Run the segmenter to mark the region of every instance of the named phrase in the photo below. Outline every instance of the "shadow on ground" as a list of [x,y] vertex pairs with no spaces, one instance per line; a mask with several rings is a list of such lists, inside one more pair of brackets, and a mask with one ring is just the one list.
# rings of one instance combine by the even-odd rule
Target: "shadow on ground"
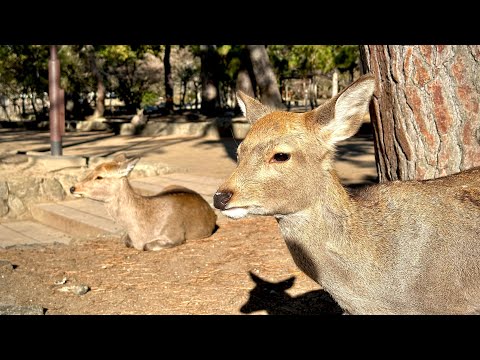
[[313,290],[297,296],[291,296],[285,291],[292,287],[295,281],[295,276],[290,278],[276,283],[267,281],[250,272],[250,276],[256,285],[250,292],[249,300],[240,308],[240,313],[249,314],[256,311],[261,311],[265,310],[269,315],[311,315],[342,314],[343,311],[327,292],[323,290]]

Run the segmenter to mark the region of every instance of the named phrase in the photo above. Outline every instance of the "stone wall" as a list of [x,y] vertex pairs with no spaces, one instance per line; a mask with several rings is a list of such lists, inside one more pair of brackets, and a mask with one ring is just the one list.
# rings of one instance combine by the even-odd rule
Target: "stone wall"
[[[0,220],[18,220],[31,218],[30,206],[40,203],[61,201],[74,199],[69,192],[70,187],[83,178],[94,166],[107,160],[102,157],[91,157],[87,163],[87,158],[68,156],[54,157],[47,155],[10,155],[0,154]],[[172,172],[165,164],[151,164],[140,161],[132,172],[129,177],[134,178],[153,176]]]

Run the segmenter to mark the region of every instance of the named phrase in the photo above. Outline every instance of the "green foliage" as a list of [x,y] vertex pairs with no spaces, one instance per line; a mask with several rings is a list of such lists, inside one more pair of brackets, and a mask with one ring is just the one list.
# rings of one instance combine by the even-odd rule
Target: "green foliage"
[[158,100],[159,96],[159,94],[155,92],[151,91],[145,91],[142,95],[141,107],[150,106],[152,106],[156,104]]
[[[114,91],[123,102],[132,110],[142,106],[155,104],[164,92],[163,65],[164,45],[79,45],[58,45],[58,54],[61,66],[61,86],[69,94],[77,99],[85,98],[87,94],[97,90],[97,79],[92,68],[92,60],[103,79],[108,93]],[[352,73],[358,62],[358,47],[354,45],[268,45],[267,51],[277,76],[281,79],[291,77],[304,77],[320,74],[330,75],[335,68],[342,72],[348,71]],[[0,45],[0,94],[16,98],[20,93],[42,95],[48,91],[48,73],[49,45]],[[185,99],[196,99],[194,88],[199,84],[201,67],[200,62],[202,50],[200,45],[172,45],[171,59],[172,75],[175,85],[182,84],[181,89],[176,88],[176,92],[182,91]],[[213,76],[218,80],[220,93],[235,88],[238,73],[245,65],[245,45],[215,45],[216,63]]]
[[96,90],[96,80],[91,72],[91,68],[86,55],[86,48],[82,45],[66,45],[59,47],[58,52],[61,68],[61,87],[68,93],[75,93],[80,96],[82,96],[87,93]]
[[158,67],[156,68],[152,67],[155,59],[159,62],[157,56],[161,50],[161,46],[149,45],[138,45],[134,46],[128,45],[108,45],[98,49],[98,57],[105,62],[103,68],[106,75],[108,89],[117,93],[120,100],[124,101],[127,107],[130,111],[134,111],[140,107],[145,93],[149,92],[153,83],[161,81]]
[[337,45],[333,47],[334,61],[337,67],[341,72],[348,71],[352,71],[358,65],[359,57],[359,47],[356,45]]
[[359,55],[358,46],[352,45],[268,45],[267,51],[279,78],[302,77],[310,76],[316,73],[326,74],[337,68],[341,71],[352,70],[357,64]]
[[42,94],[48,91],[48,61],[49,51],[48,46],[42,45],[2,45],[0,53],[0,78],[4,87],[11,90],[15,89],[22,92],[33,92],[38,94]]

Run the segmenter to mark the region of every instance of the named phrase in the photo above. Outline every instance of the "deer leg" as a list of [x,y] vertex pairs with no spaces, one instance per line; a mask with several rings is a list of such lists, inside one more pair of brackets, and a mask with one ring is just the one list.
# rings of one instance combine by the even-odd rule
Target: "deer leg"
[[128,234],[129,233],[127,233],[122,236],[122,241],[125,243],[126,247],[132,248],[133,246],[132,240],[130,238]]
[[162,237],[164,238],[154,240],[145,244],[143,248],[144,251],[156,251],[167,248],[171,248],[179,245],[183,243],[185,241],[181,241],[172,239],[166,237]]

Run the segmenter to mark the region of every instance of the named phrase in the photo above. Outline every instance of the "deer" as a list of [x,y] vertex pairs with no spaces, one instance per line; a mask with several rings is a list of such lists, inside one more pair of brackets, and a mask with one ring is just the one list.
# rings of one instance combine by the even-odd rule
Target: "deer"
[[103,202],[110,216],[126,230],[123,240],[127,247],[132,247],[138,250],[155,251],[180,245],[191,239],[207,238],[215,231],[217,216],[213,209],[201,195],[194,191],[185,187],[176,185],[169,185],[156,195],[146,196],[136,193],[132,187],[127,177],[140,159],[139,157],[127,158],[124,153],[120,153],[111,160],[98,165],[86,175],[84,179],[70,188],[71,194],[76,197],[83,197]]
[[238,104],[251,126],[246,136],[237,149],[237,164],[235,170],[219,187],[214,196],[214,206],[231,219],[239,219],[249,216],[273,216],[276,220],[285,243],[297,267],[332,296],[346,314],[478,314],[480,310],[480,166],[445,176],[427,180],[400,180],[371,184],[353,191],[343,186],[334,167],[335,148],[338,142],[353,136],[359,129],[363,118],[369,110],[369,105],[375,89],[375,76],[366,73],[320,106],[308,112],[296,113],[273,109],[239,91],[237,93]]

